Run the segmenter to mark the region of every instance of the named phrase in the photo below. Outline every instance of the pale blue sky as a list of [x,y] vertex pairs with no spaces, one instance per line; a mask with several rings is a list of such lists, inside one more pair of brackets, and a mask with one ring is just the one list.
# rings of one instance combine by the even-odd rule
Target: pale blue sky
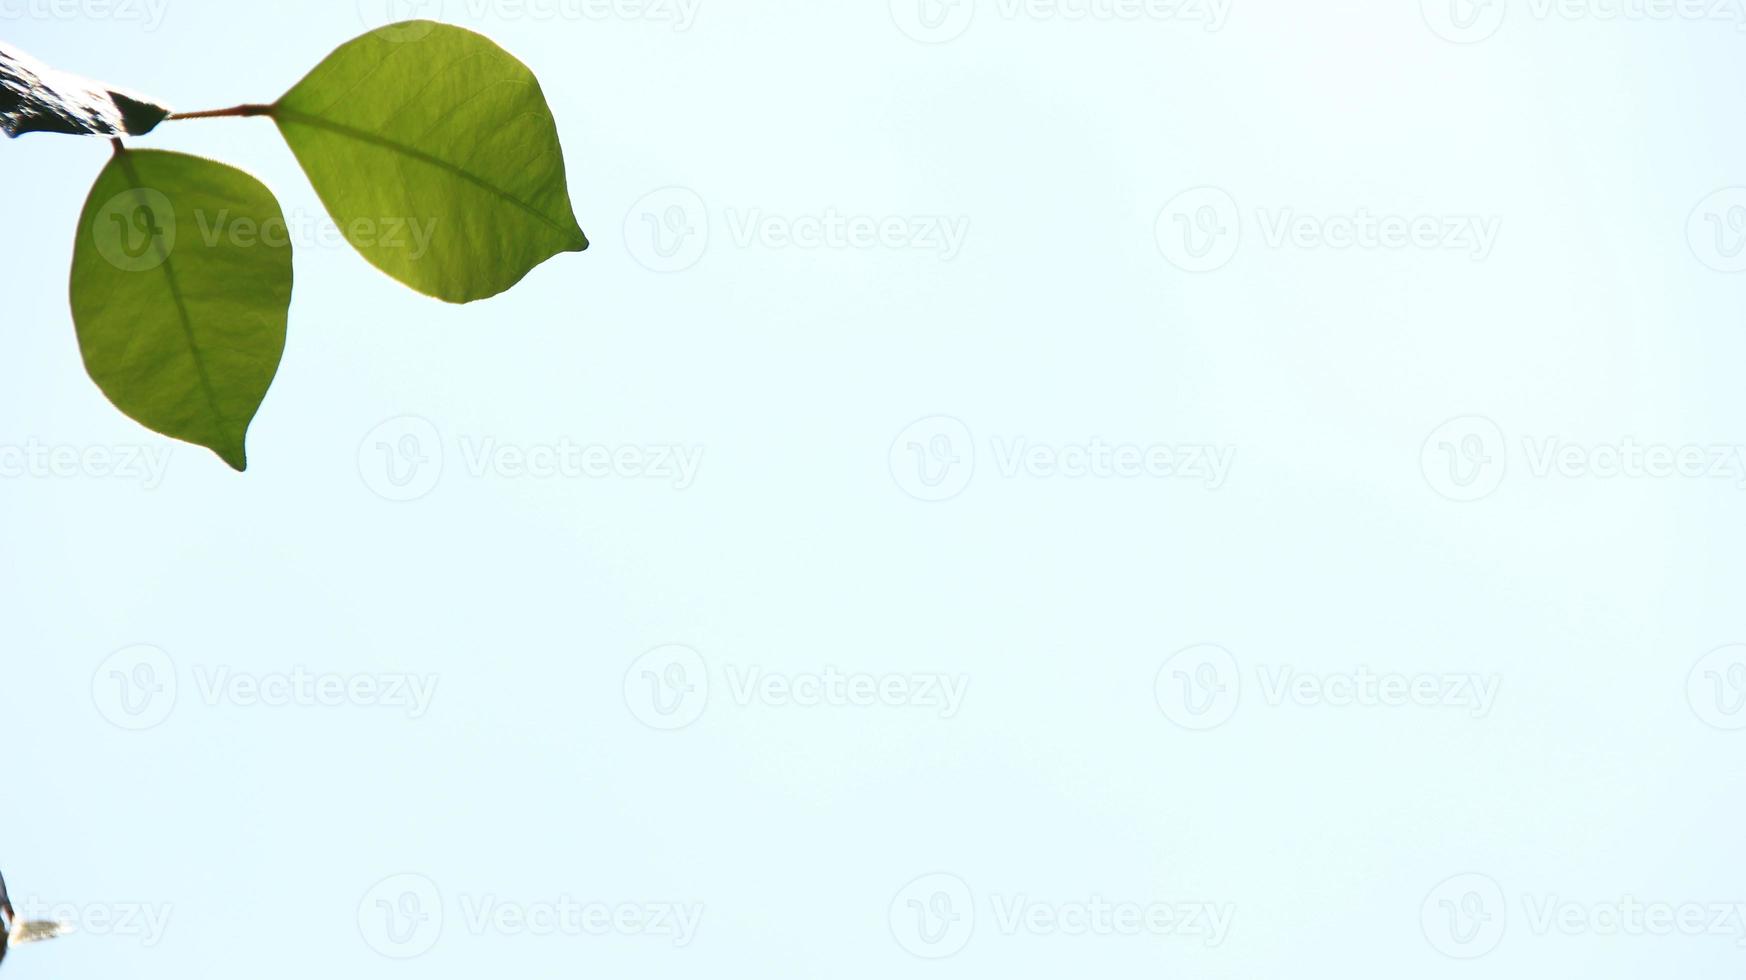
[[[269,121],[171,123],[136,144],[210,155],[258,174],[302,229],[285,361],[250,436],[250,473],[144,431],[110,407],[82,371],[64,291],[78,211],[109,147],[45,134],[2,144],[7,308],[0,372],[0,710],[14,741],[0,858],[16,899],[77,920],[82,934],[8,956],[9,977],[914,976],[1736,977],[1746,917],[1716,935],[1594,935],[1630,899],[1678,914],[1746,903],[1738,820],[1746,795],[1746,655],[1743,643],[1746,280],[1737,275],[1746,207],[1745,135],[1738,121],[1746,37],[1732,21],[1565,16],[1537,0],[1152,3],[539,2],[422,5],[497,39],[540,77],[558,122],[588,253],[557,257],[504,297],[462,308],[416,296],[321,234],[321,206]],[[368,3],[0,0],[0,36],[45,61],[198,110],[274,98],[376,15]],[[1103,904],[1135,916],[1134,934],[1039,934]],[[113,474],[93,449],[168,461],[159,472]],[[543,936],[515,924],[570,914]],[[1547,924],[1569,904],[1580,935]]]

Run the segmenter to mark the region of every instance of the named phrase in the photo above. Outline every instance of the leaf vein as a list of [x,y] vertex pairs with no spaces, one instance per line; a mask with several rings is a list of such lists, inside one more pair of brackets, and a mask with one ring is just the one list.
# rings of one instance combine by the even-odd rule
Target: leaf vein
[[437,168],[478,187],[521,209],[554,231],[567,237],[571,231],[541,211],[531,203],[469,171],[434,155],[392,139],[325,118],[282,108],[276,113],[281,121],[305,125],[382,148]]
[[[222,408],[204,357],[195,336],[192,321],[170,254],[165,249],[160,236],[153,236],[153,246],[163,258],[159,266],[163,271],[186,343],[204,394],[227,448],[242,441],[231,436],[230,420]],[[137,193],[146,190],[127,152],[117,154],[131,188]]]

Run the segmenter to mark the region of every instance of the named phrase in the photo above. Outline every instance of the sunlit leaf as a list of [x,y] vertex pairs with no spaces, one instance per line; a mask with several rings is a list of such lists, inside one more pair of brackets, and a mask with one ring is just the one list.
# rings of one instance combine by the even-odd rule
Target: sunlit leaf
[[283,352],[292,287],[292,249],[280,205],[265,186],[240,170],[203,158],[157,151],[129,151],[116,154],[95,182],[81,217],[71,276],[71,304],[80,347],[90,376],[119,409],[156,432],[210,448],[238,471],[246,469],[245,434],[274,377]]
[[483,35],[424,20],[379,28],[338,48],[274,106],[271,113],[342,233],[375,266],[414,289],[450,302],[466,302],[500,294],[553,255],[588,247],[569,200],[564,162],[555,123],[537,80],[527,67]]
[[36,131],[95,136],[140,135],[149,132],[168,116],[168,109],[148,99],[48,67],[16,49],[0,43],[0,127],[10,138]]

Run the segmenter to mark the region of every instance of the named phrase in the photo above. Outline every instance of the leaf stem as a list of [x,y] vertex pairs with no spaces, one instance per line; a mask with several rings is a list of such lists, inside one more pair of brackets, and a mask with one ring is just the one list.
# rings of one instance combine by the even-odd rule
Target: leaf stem
[[169,121],[214,118],[265,116],[273,114],[274,109],[272,105],[252,104],[245,104],[229,108],[185,113],[172,113],[166,117]]

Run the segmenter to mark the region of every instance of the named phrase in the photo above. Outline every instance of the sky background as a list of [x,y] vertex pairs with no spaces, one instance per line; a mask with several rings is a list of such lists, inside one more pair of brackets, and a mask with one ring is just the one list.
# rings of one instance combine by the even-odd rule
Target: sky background
[[[81,204],[110,151],[102,141],[37,134],[0,146],[6,310],[0,317],[0,712],[11,739],[0,860],[20,909],[75,922],[79,935],[7,956],[13,980],[89,977],[1048,977],[1737,977],[1746,958],[1746,767],[1746,519],[1746,140],[1740,11],[1507,0],[1239,0],[1213,5],[990,0],[447,2],[402,7],[490,34],[537,73],[556,117],[588,252],[556,257],[503,297],[455,308],[402,288],[322,231],[323,209],[269,121],[175,122],[132,144],[213,156],[260,176],[293,223],[297,280],[284,363],[249,436],[249,473],[140,428],[109,405],[83,372],[64,290]],[[381,2],[0,0],[0,36],[44,61],[196,110],[275,99],[338,44],[389,19]],[[514,462],[588,453],[619,466],[532,475]]]

